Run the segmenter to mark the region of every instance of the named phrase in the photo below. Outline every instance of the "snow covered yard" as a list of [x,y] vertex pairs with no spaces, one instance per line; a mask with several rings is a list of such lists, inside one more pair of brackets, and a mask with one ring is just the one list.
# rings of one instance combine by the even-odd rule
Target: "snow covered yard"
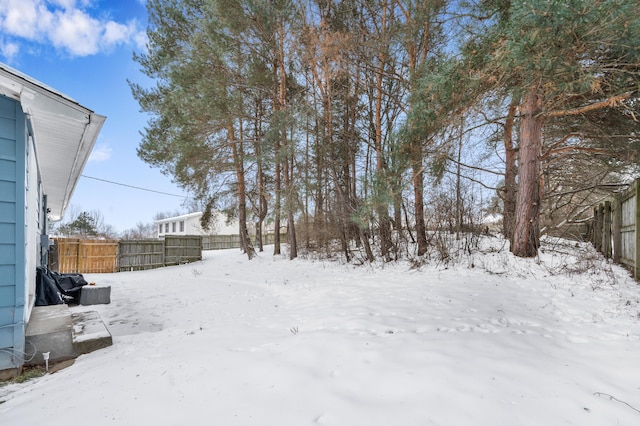
[[[416,267],[407,262],[358,266],[314,259],[287,260],[266,252],[250,262],[237,250],[206,252],[203,262],[149,271],[85,276],[88,280],[112,286],[112,304],[71,308],[75,310],[98,310],[115,338],[113,347],[82,356],[70,368],[18,385],[0,386],[0,425],[314,425],[640,425],[640,289],[623,269],[610,265],[593,254],[588,247],[548,241],[539,259],[515,259],[505,250],[488,250],[448,265],[432,264]],[[500,246],[499,239],[485,241]]]

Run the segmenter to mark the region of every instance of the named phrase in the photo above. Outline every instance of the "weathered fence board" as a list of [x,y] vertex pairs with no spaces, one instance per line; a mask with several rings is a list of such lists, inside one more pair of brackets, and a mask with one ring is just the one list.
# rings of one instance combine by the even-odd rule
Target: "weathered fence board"
[[635,191],[627,191],[618,198],[621,205],[621,239],[621,254],[620,261],[624,264],[631,266],[633,266],[635,257],[635,208],[636,202]]
[[164,245],[162,240],[122,240],[119,245],[118,266],[118,271],[134,271],[158,268],[164,266]]
[[208,235],[202,237],[203,250],[217,250],[224,249],[241,248],[240,235]]
[[636,279],[640,278],[640,221],[640,180],[636,180],[627,190],[619,194],[614,194],[610,198],[594,208],[594,216],[592,224],[592,242],[597,250],[601,252],[607,257],[628,267],[633,273]]
[[77,272],[79,264],[79,253],[80,239],[53,239],[57,249],[57,271],[61,273],[73,273]]
[[[239,248],[241,247],[240,235],[206,235],[202,237],[202,246],[203,250],[215,250]],[[263,244],[274,244],[274,233],[263,235]]]
[[79,273],[80,270],[84,273],[102,273],[115,272],[117,269],[117,262],[118,240],[89,240],[60,238],[54,240],[57,245],[57,250],[58,272],[63,273]]
[[605,257],[610,258],[612,257],[612,210],[611,201],[605,201],[603,208],[603,217],[602,224],[603,222],[602,243],[602,253],[604,253]]
[[196,261],[202,259],[202,236],[188,236],[166,235],[164,239],[164,261],[165,265],[174,265]]

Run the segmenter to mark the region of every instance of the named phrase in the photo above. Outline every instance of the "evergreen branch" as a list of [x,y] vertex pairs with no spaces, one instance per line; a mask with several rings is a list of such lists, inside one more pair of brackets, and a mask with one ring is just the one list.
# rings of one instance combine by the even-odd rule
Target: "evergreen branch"
[[547,114],[541,113],[547,117],[558,117],[573,116],[582,114],[599,109],[606,108],[614,108],[623,101],[629,99],[634,92],[627,92],[620,95],[614,96],[608,99],[574,109],[554,111]]

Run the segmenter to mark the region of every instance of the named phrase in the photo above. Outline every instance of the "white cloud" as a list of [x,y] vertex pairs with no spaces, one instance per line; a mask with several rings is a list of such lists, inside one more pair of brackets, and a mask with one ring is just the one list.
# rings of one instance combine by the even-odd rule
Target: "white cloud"
[[104,42],[108,44],[118,44],[130,39],[132,32],[134,29],[129,26],[121,24],[116,22],[110,21],[105,25],[104,38]]
[[73,56],[87,56],[110,50],[121,45],[131,45],[139,49],[144,48],[146,41],[146,35],[135,20],[124,23],[90,15],[90,0],[0,0],[0,30],[7,38],[12,37],[14,44],[18,38],[41,44],[51,44],[56,48]]
[[[66,9],[71,9],[76,7],[77,0],[49,0],[50,3],[54,4]],[[80,2],[80,3],[85,6],[89,4],[89,0],[84,0]]]
[[111,157],[112,149],[108,146],[104,144],[100,144],[95,146],[88,160],[88,161],[101,162],[109,160]]
[[0,1],[0,27],[6,35],[13,35],[30,39],[36,36],[40,12],[39,14],[37,2],[32,1],[10,0]]
[[147,44],[149,40],[146,32],[142,31],[138,31],[134,34],[133,39],[134,43],[138,51],[146,51],[147,47]]
[[7,59],[8,62],[13,62],[14,57],[18,54],[19,50],[18,44],[11,42],[4,42],[0,41],[0,53],[3,57]]
[[74,56],[85,56],[97,53],[99,48],[101,33],[101,23],[80,10],[67,10],[63,12],[56,12],[52,27],[48,30],[48,37],[57,48],[65,49]]

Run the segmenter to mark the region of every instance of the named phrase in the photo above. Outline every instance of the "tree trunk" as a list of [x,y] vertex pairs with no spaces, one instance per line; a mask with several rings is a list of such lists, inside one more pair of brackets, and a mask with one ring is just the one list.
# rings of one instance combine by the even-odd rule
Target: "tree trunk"
[[412,172],[414,203],[415,226],[417,245],[418,243],[418,256],[422,256],[428,251],[428,244],[426,236],[426,228],[424,212],[424,182],[422,162],[422,147],[417,143],[413,150],[416,154],[416,158],[412,159]]
[[266,196],[265,175],[263,168],[262,146],[263,138],[262,122],[264,113],[261,99],[257,98],[255,108],[256,112],[256,116],[254,120],[254,140],[253,145],[256,158],[256,181],[258,192],[258,199],[254,209],[257,218],[255,234],[256,242],[259,251],[263,253],[264,247],[263,233],[264,225],[264,221],[268,212],[268,204]]
[[401,190],[400,185],[396,185],[396,189],[394,190],[393,199],[393,213],[394,211],[393,218],[394,216],[393,223],[393,228],[397,231],[398,235],[403,235],[402,228],[402,213],[401,209],[402,203],[402,194]]
[[517,171],[516,160],[517,156],[513,141],[513,129],[518,100],[513,100],[510,106],[505,124],[504,131],[505,167],[505,175],[503,201],[504,206],[503,213],[503,234],[510,242],[513,245],[517,192],[516,177]]
[[544,118],[541,113],[542,101],[542,94],[540,89],[534,86],[528,90],[523,99],[521,111],[522,115],[521,122],[519,159],[518,180],[518,196],[516,206],[514,236],[511,250],[514,255],[521,257],[536,257],[539,246],[539,215],[541,198],[540,193],[541,151],[542,143],[542,133]]
[[275,174],[275,194],[274,217],[274,250],[273,254],[277,255],[281,254],[281,240],[280,236],[281,220],[281,171],[280,162],[277,158],[279,155],[279,142],[275,142],[276,149],[275,150],[276,155]]
[[461,188],[461,154],[463,142],[463,134],[462,136],[464,122],[463,124],[463,117],[460,122],[457,158],[456,171],[456,199],[455,214],[456,240],[459,240],[462,229],[463,219],[462,197]]
[[[380,50],[377,63],[378,68],[376,77],[375,106],[375,138],[376,160],[376,171],[378,178],[386,180],[383,154],[382,137],[382,103],[384,95],[383,86],[384,78],[383,71],[387,61],[386,46]],[[388,205],[382,193],[382,182],[378,182],[376,186],[377,191],[376,198],[379,230],[381,251],[383,258],[387,261],[391,260],[390,256],[392,243]],[[382,5],[381,27],[383,32],[382,37],[386,36],[385,32],[387,23],[387,2]]]
[[[289,246],[289,257],[291,260],[297,258],[297,242],[294,219],[295,195],[292,181],[293,177],[293,164],[288,161],[293,158],[293,146],[289,146],[286,128],[283,123],[280,130],[281,136],[281,146],[284,151],[282,161],[285,192],[285,205],[287,217],[287,235]],[[285,111],[287,106],[286,89],[287,82],[286,78],[284,44],[285,32],[281,18],[278,24],[278,39],[279,43],[278,47],[279,65],[279,102],[278,110]],[[277,163],[281,162],[278,158]]]
[[[278,138],[275,138],[274,145],[274,150],[275,174],[274,178],[275,194],[274,217],[274,250],[273,254],[277,255],[281,254],[281,241],[280,237],[281,215],[281,201],[282,197],[281,190],[281,163],[280,142]],[[279,99],[278,70],[278,64],[276,59],[273,68],[274,79],[273,104],[275,109],[278,109]]]
[[324,176],[325,164],[323,160],[324,157],[321,153],[324,137],[324,130],[321,134],[319,121],[316,117],[315,124],[315,158],[316,162],[315,166],[316,176],[315,198],[316,200],[314,212],[314,232],[317,245],[325,248],[327,239],[326,230],[325,207],[324,209],[325,199],[324,194],[325,189]]
[[258,239],[259,249],[262,252],[264,249],[264,240],[263,235],[264,223],[268,210],[268,204],[267,199],[265,193],[265,179],[264,174],[262,170],[261,164],[258,164],[258,184],[259,182],[258,220],[256,226],[256,238]]
[[358,230],[361,242],[365,250],[365,253],[367,257],[367,259],[371,264],[375,259],[375,258],[368,239],[367,235],[365,231],[362,227],[358,227]]
[[[283,172],[286,195],[287,230],[287,235],[289,247],[289,259],[292,260],[297,258],[297,242],[294,217],[294,206],[295,194],[293,193],[292,174],[294,169],[287,158],[283,163]],[[282,130],[283,134],[283,139],[286,140],[286,135],[285,130]]]
[[242,141],[236,141],[233,126],[228,126],[228,137],[231,144],[234,166],[236,174],[237,182],[238,214],[240,238],[242,247],[250,260],[256,256],[255,250],[251,243],[247,227],[246,200],[246,189],[242,148]]
[[309,120],[307,115],[306,119],[305,134],[305,151],[304,182],[304,210],[303,214],[304,222],[304,231],[305,247],[308,251],[310,247],[310,234],[309,211],[309,202],[311,189],[310,184],[310,169],[311,165],[310,156],[310,144],[309,140],[310,132]]
[[[423,160],[424,154],[422,145],[423,141],[413,136],[410,142],[410,156],[409,160],[411,165],[414,203],[414,216],[417,247],[417,256],[423,256],[428,250],[428,243],[426,233],[426,224],[424,212],[424,185]],[[419,64],[424,62],[428,52],[431,48],[429,41],[430,26],[422,21],[416,21],[415,17],[411,15],[411,10],[405,10],[405,18],[408,25],[405,41],[408,59],[410,80],[412,83],[412,87]],[[414,109],[413,101],[409,105],[410,110]],[[410,229],[408,220],[406,220],[408,230]],[[414,238],[409,230],[412,241]],[[405,216],[407,216],[406,206],[405,208]]]

